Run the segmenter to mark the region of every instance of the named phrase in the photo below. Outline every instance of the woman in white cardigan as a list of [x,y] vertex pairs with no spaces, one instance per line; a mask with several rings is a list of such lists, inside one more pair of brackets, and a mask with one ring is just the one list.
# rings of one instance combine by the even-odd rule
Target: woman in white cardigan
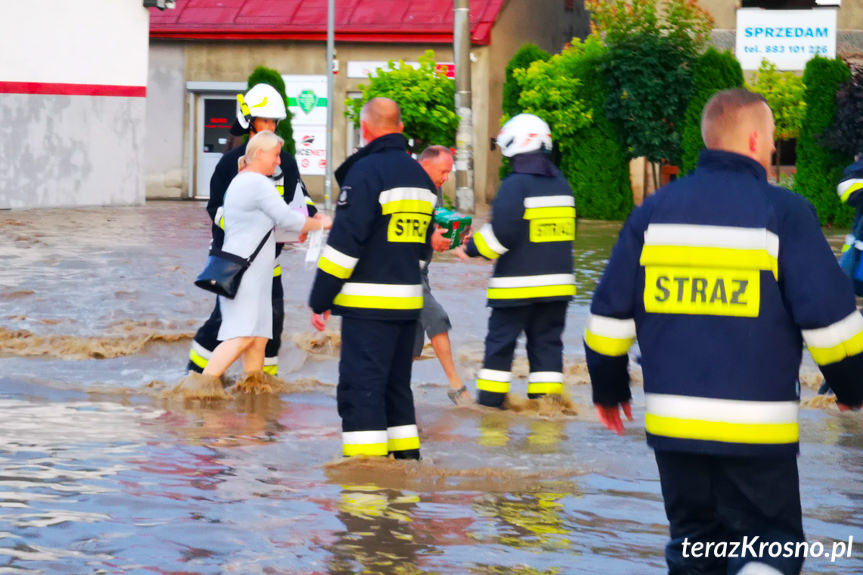
[[[280,163],[279,155],[284,142],[280,137],[269,131],[262,131],[250,139],[237,176],[233,179],[226,192],[223,211],[225,236],[223,250],[244,257],[250,256],[267,233],[275,227],[299,233],[303,242],[308,231],[315,229],[330,229],[332,218],[319,213],[314,218],[308,217],[288,207],[269,178]],[[233,300],[219,296],[222,318],[219,338],[222,342],[216,348],[202,375],[219,377],[242,355],[244,373],[259,372],[264,366],[266,342],[273,336],[271,287],[275,258],[275,236],[271,232],[262,248],[243,276],[236,296]]]

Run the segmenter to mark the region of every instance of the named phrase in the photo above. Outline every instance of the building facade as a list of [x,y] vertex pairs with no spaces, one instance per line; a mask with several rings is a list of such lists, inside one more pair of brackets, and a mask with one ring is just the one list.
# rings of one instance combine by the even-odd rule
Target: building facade
[[3,168],[0,172],[0,209],[77,206],[143,204],[145,197],[143,181],[145,116],[148,67],[148,38],[149,14],[141,1],[91,0],[84,5],[66,0],[30,0],[4,3],[0,23],[0,53],[4,54],[0,68],[0,111],[4,135],[0,143]]
[[[235,94],[245,90],[247,77],[256,66],[272,67],[284,76],[292,107],[299,162],[312,195],[320,201],[323,191],[322,138],[326,135],[320,120],[325,105],[333,105],[333,161],[336,167],[359,145],[356,131],[345,116],[345,99],[359,95],[361,84],[368,83],[368,73],[390,60],[416,61],[431,48],[438,63],[453,63],[453,1],[399,0],[336,0],[336,57],[339,69],[334,82],[334,102],[325,102],[326,75],[326,3],[312,0],[287,0],[277,3],[255,0],[207,9],[190,0],[177,0],[176,10],[151,13],[145,177],[148,198],[187,198],[208,196],[208,179],[227,139],[225,123],[233,121]],[[581,0],[475,0],[471,1],[471,59],[475,189],[476,201],[482,203],[493,197],[498,184],[499,153],[491,144],[500,126],[502,89],[507,62],[523,43],[531,42],[554,54],[575,36],[584,37],[589,31],[589,20]]]

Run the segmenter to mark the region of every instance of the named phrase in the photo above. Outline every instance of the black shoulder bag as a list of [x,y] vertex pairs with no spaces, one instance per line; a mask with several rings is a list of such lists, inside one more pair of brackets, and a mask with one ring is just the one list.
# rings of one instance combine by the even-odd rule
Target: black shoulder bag
[[203,289],[231,299],[235,297],[244,273],[254,260],[266,242],[273,230],[269,230],[255,250],[247,259],[234,254],[220,250],[214,250],[210,252],[205,268],[198,276],[195,281],[195,285]]

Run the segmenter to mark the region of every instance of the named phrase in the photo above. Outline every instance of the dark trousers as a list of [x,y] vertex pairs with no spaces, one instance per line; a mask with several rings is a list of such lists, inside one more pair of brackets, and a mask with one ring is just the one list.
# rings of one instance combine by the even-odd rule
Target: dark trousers
[[[218,334],[222,320],[218,298],[216,304],[210,316],[197,331],[194,337],[195,345],[191,349],[187,370],[194,371],[200,373],[205,369],[213,351],[222,342],[218,338]],[[284,322],[284,296],[281,275],[273,277],[272,294],[273,328],[273,338],[268,340],[265,351],[265,371],[273,375],[277,375],[278,365],[278,359]]]
[[[796,455],[767,458],[704,455],[668,451],[655,451],[666,512],[670,526],[670,540],[665,549],[670,575],[685,574],[725,575],[737,573],[747,563],[754,561],[767,564],[787,575],[800,573],[803,557],[772,557],[765,551],[762,556],[753,557],[751,552],[743,548],[743,542],[758,537],[754,550],[758,551],[762,543],[794,544],[804,541]],[[715,552],[706,557],[694,557],[692,544],[696,542],[713,542]],[[736,558],[729,558],[734,542],[740,542]],[[715,547],[719,542],[728,542],[725,547]]]
[[[403,430],[405,426],[415,426],[416,422],[411,383],[411,376],[413,357],[412,353],[417,321],[385,321],[342,317],[342,340],[337,393],[338,411],[342,421],[343,432],[362,432]],[[390,440],[389,453],[398,458],[419,458],[419,440],[414,429],[407,441]]]
[[[488,330],[485,341],[485,352],[483,368],[510,373],[517,339],[523,331],[526,337],[526,349],[531,372],[562,372],[563,362],[563,346],[561,338],[565,325],[566,310],[569,301],[552,301],[513,307],[492,308],[488,323]],[[502,406],[506,393],[479,389],[478,400],[480,404],[493,407]],[[531,392],[529,384],[528,396],[534,398],[545,394]]]

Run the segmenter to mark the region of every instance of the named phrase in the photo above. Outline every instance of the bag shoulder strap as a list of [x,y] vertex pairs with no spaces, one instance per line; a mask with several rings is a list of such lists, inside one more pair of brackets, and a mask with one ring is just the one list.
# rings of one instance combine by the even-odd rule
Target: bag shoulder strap
[[247,258],[247,262],[250,264],[252,263],[266,242],[273,230],[271,228],[260,242],[257,247],[251,255]]

